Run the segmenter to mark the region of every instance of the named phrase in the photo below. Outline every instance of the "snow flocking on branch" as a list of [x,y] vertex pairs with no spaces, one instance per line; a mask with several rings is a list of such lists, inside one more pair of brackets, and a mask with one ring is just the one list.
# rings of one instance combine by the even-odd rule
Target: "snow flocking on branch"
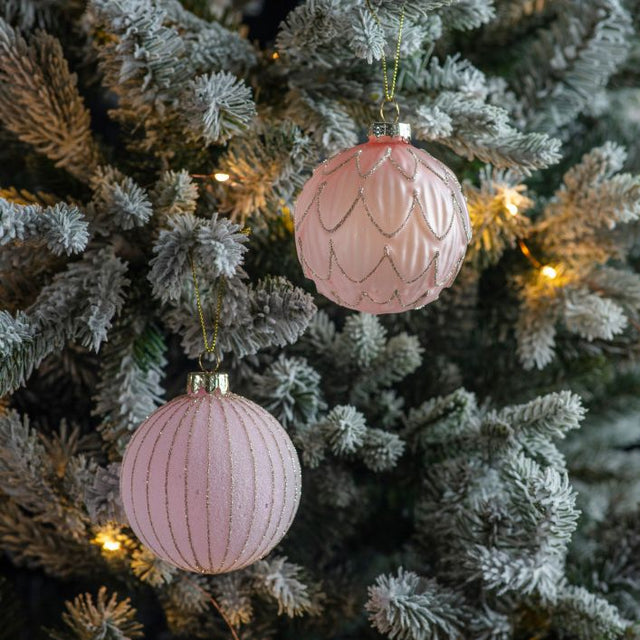
[[255,115],[255,107],[251,97],[251,91],[247,86],[230,73],[221,72],[198,77],[191,83],[188,89],[188,94],[183,100],[184,108],[195,136],[204,138],[207,143],[222,143],[246,129]]
[[178,299],[185,283],[192,278],[189,257],[191,252],[196,267],[204,277],[215,279],[234,276],[241,263],[246,250],[247,235],[242,234],[239,226],[214,214],[208,222],[189,213],[169,218],[167,228],[161,230],[154,245],[155,256],[150,263],[151,267],[148,277],[153,287],[154,295],[164,301]]
[[89,238],[88,223],[79,208],[61,203],[46,208],[36,205],[22,205],[11,202],[0,198],[0,246],[16,241],[42,240],[49,250],[56,255],[65,254],[69,255],[80,252],[86,247]]

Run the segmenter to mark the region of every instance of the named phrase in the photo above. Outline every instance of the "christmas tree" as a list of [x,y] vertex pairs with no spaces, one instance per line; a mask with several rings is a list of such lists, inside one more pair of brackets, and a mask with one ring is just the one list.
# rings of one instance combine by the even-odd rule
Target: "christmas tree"
[[[640,638],[640,237],[640,2],[633,0],[311,0],[289,3],[233,0],[3,0],[0,9],[0,378],[0,638],[89,640],[198,638],[456,640],[607,640]],[[186,572],[159,558],[134,535],[119,492],[120,465],[127,443],[147,416],[181,392],[203,349],[194,271],[206,333],[216,328],[216,351],[235,391],[267,409],[287,430],[302,462],[302,500],[293,526],[274,551],[244,569],[219,575]],[[381,61],[392,78],[396,52],[400,63],[394,89],[403,121],[412,125],[413,143],[449,166],[462,185],[473,228],[466,259],[453,286],[421,310],[379,316],[350,311],[319,296],[296,258],[293,203],[320,161],[363,141],[384,100]]]

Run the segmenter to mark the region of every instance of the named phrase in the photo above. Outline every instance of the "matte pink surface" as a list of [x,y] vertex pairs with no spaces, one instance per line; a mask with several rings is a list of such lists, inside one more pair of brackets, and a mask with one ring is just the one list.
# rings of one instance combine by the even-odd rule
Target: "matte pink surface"
[[265,556],[283,537],[292,523],[299,504],[301,489],[301,473],[298,458],[290,438],[280,424],[264,409],[247,399],[231,393],[224,395],[217,392],[183,395],[160,407],[137,430],[126,449],[121,469],[120,486],[123,503],[131,527],[142,542],[161,558],[183,569],[205,573],[222,573],[242,568]]
[[452,284],[462,264],[471,235],[470,219],[460,185],[455,176],[447,167],[427,153],[398,138],[372,136],[367,143],[345,150],[320,165],[304,186],[295,206],[295,233],[298,256],[306,276],[314,280],[319,292],[342,306],[375,314],[398,312],[421,307],[436,299],[442,289]]

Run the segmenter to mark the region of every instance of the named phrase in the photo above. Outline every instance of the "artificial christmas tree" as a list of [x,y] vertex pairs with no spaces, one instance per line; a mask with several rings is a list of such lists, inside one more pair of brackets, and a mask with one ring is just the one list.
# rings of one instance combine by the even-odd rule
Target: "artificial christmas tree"
[[[294,4],[221,0],[8,0],[0,5],[0,543],[3,554],[1,638],[162,638],[482,640],[604,640],[640,637],[638,360],[640,293],[637,222],[640,215],[639,86],[640,6],[635,0],[377,0],[308,0]],[[301,460],[303,483],[299,510],[289,532],[270,554],[237,571],[215,576],[182,571],[137,540],[120,498],[119,479],[124,451],[145,418],[183,392],[184,379],[203,350],[190,258],[197,265],[203,324],[211,330],[219,316],[216,345],[235,391],[269,411],[287,432]],[[473,232],[458,278],[424,309],[381,316],[346,311],[316,294],[297,261],[293,222],[294,203],[318,163],[362,141],[386,94],[379,69],[383,55],[400,60],[395,91],[416,146],[445,164],[461,183]],[[403,35],[398,42],[398,15],[404,8]]]

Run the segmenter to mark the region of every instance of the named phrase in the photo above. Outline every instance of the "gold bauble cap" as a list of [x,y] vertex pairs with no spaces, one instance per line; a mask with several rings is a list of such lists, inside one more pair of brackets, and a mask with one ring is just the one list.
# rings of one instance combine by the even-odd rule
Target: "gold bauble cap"
[[411,141],[411,127],[409,123],[395,122],[389,122],[379,121],[371,124],[369,128],[369,136],[378,137],[382,137],[386,136],[391,137],[400,137],[407,141]]
[[223,395],[227,394],[229,390],[229,384],[228,375],[224,373],[204,372],[192,372],[188,374],[187,389],[187,394],[196,394],[202,390],[208,393],[212,393],[217,390]]

